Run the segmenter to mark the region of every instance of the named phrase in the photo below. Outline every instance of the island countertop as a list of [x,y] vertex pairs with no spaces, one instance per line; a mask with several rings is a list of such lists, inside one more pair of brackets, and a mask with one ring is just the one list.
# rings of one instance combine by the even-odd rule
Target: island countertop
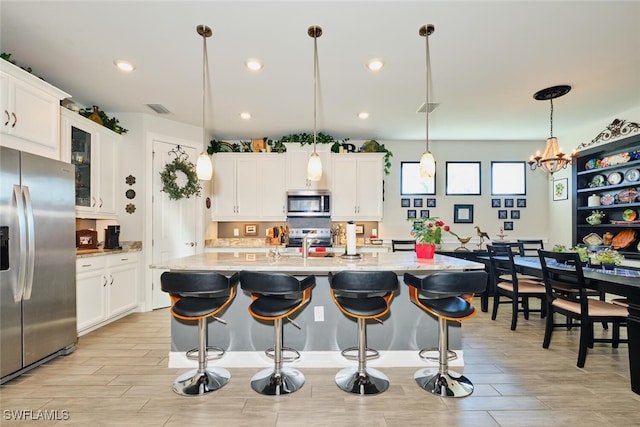
[[205,253],[151,264],[151,268],[170,270],[191,270],[216,271],[222,273],[237,272],[243,270],[285,272],[291,274],[325,274],[331,271],[356,270],[379,271],[392,271],[400,275],[406,272],[418,274],[426,274],[443,271],[454,271],[484,269],[484,264],[437,254],[433,259],[417,259],[415,252],[375,253],[364,253],[360,259],[350,259],[339,256],[329,257],[315,257],[303,258],[298,254],[285,254],[279,257],[263,252],[242,252],[238,253]]

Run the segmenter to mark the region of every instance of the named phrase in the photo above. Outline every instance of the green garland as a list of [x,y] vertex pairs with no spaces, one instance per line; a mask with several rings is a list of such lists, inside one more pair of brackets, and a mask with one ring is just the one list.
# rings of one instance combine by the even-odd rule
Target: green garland
[[[190,162],[176,158],[171,163],[167,163],[164,169],[160,174],[163,186],[161,191],[168,193],[169,199],[178,200],[182,198],[188,198],[193,195],[200,196],[201,186],[198,179],[194,164]],[[181,188],[176,182],[177,178],[176,171],[180,171],[186,175],[187,179],[187,183]]]

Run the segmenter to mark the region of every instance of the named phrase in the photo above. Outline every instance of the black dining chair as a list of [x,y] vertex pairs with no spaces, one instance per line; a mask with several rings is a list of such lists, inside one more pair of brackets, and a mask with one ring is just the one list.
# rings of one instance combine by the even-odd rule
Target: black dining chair
[[538,257],[538,249],[544,249],[544,243],[542,239],[518,239],[517,242],[519,245],[519,256],[525,256]]
[[[539,256],[546,293],[547,316],[543,344],[543,348],[549,348],[554,328],[560,326],[565,327],[565,323],[558,324],[554,323],[554,314],[558,313],[579,322],[580,330],[580,337],[577,364],[578,368],[584,368],[588,348],[593,346],[595,342],[611,343],[614,349],[621,343],[628,343],[628,339],[620,339],[620,326],[626,326],[628,315],[627,307],[598,299],[589,297],[590,290],[584,276],[581,260],[577,252],[552,252],[540,250]],[[598,322],[613,322],[612,338],[594,338],[594,324]],[[568,288],[577,290],[577,292],[567,293]]]
[[[507,303],[512,304],[512,309],[511,330],[516,330],[518,317],[518,313],[523,313],[526,320],[529,320],[529,312],[539,312],[544,316],[545,305],[544,301],[545,297],[545,289],[541,282],[537,279],[532,279],[518,274],[514,262],[514,256],[513,249],[518,247],[517,242],[512,244],[490,245],[486,245],[490,259],[490,272],[494,290],[492,320],[495,320],[497,316],[499,305]],[[529,298],[536,298],[540,299],[541,309],[530,309],[529,302]],[[501,297],[505,297],[510,300],[501,301]]]
[[392,240],[392,252],[405,251],[409,252],[410,251],[415,251],[415,244],[416,244],[415,240]]

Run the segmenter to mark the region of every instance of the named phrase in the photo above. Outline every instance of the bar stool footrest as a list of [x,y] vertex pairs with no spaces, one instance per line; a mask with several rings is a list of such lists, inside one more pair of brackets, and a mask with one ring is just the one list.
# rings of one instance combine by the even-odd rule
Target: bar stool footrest
[[[298,350],[288,347],[282,347],[282,362],[292,362],[300,359],[300,354]],[[265,350],[265,355],[271,359],[275,359],[275,352],[273,347]],[[294,353],[291,355],[287,356],[286,353]]]
[[[341,353],[343,357],[349,360],[358,360],[358,347],[351,347],[344,349]],[[368,360],[374,359],[379,357],[379,353],[377,350],[373,349],[367,347],[365,350],[366,354],[365,358]],[[356,353],[354,354],[348,354],[350,353]]]
[[[419,351],[419,356],[422,360],[439,362],[439,348],[426,348]],[[455,360],[457,359],[457,353],[451,350],[447,350],[447,357],[448,361]],[[428,356],[427,353],[432,353],[434,352],[438,354],[435,356]]]
[[[207,360],[216,360],[222,358],[226,352],[226,350],[218,346],[207,346]],[[199,350],[197,347],[186,352],[186,357],[191,360],[198,360],[199,356]]]

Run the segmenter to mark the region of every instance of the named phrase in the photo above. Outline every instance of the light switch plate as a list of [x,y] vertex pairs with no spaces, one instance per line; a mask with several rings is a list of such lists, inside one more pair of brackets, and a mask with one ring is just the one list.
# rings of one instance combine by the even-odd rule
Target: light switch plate
[[317,322],[324,322],[324,307],[322,306],[315,306],[314,309],[314,321]]

